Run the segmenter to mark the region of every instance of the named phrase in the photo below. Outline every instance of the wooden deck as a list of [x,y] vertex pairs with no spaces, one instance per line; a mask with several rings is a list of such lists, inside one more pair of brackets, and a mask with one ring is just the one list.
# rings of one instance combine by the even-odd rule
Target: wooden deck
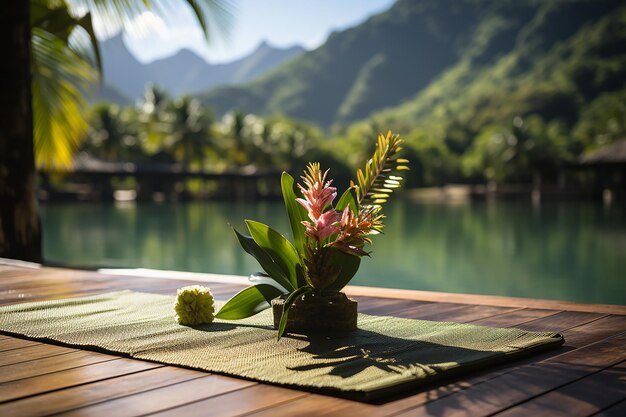
[[[360,311],[370,314],[448,321],[561,332],[566,339],[563,347],[490,370],[451,380],[380,405],[372,405],[207,373],[88,351],[46,344],[0,334],[0,416],[136,416],[147,415],[170,416],[304,416],[308,415],[357,416],[481,416],[488,415],[511,416],[626,416],[626,306],[586,305],[560,302],[394,290],[381,290],[353,287],[348,290],[359,302]],[[149,277],[110,275],[88,271],[0,264],[0,305],[86,295],[124,289],[174,295],[176,288],[196,282]],[[221,282],[209,284],[217,299],[225,299],[240,289],[242,285]]]

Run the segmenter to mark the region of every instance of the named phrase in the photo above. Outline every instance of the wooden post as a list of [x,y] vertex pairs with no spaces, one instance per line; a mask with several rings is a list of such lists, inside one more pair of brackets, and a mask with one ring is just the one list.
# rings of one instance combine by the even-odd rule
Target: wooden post
[[40,223],[35,191],[36,185],[33,143],[33,125],[30,68],[30,44],[31,38],[29,0],[6,3],[0,16],[0,51],[3,58],[0,68],[0,256],[37,262],[42,261]]

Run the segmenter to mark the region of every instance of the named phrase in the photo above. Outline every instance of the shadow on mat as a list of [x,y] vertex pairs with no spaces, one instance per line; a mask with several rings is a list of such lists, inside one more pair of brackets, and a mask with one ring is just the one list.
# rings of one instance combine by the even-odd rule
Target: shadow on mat
[[470,349],[427,342],[393,337],[370,331],[359,329],[347,335],[328,336],[316,335],[301,336],[297,335],[291,337],[307,341],[309,345],[299,350],[310,354],[314,363],[288,368],[297,371],[305,371],[315,369],[330,368],[329,374],[345,378],[351,377],[372,367],[388,372],[400,374],[430,376],[437,374],[446,369],[456,367],[459,363],[476,361],[488,357],[495,358],[505,354],[504,352]]

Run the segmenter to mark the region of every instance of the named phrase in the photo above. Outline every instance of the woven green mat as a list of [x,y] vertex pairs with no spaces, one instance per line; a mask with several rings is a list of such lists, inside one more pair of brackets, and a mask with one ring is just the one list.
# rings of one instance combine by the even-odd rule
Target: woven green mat
[[0,307],[0,330],[33,338],[43,338],[74,346],[92,347],[129,355],[135,358],[194,368],[261,381],[366,400],[378,399],[460,371],[485,367],[532,351],[562,344],[563,337],[556,333],[540,333],[511,328],[503,329],[471,325],[364,315],[359,315],[358,331],[338,336],[319,336],[289,335],[276,342],[276,332],[271,326],[271,311],[267,310],[248,319],[236,321],[217,321],[209,325],[193,328],[179,325],[175,322],[173,308],[175,297],[127,291],[87,297],[20,304]]

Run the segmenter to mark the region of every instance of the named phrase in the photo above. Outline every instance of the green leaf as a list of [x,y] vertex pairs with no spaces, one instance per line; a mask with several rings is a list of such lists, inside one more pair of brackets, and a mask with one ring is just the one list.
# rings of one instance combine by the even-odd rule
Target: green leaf
[[245,236],[233,229],[237,237],[242,248],[256,259],[267,274],[287,290],[292,291],[296,289],[286,274],[285,274],[280,266],[276,264],[270,255],[258,245],[252,237]]
[[361,169],[357,170],[357,179],[359,186],[357,193],[358,196],[357,201],[359,207],[368,206],[379,206],[387,201],[385,197],[376,197],[376,194],[391,194],[395,188],[399,187],[401,178],[397,175],[392,175],[400,171],[408,170],[408,167],[402,164],[408,164],[409,160],[399,158],[398,154],[401,149],[402,140],[399,135],[395,135],[388,131],[386,135],[381,133],[378,135],[376,148],[371,159],[366,162],[365,167],[365,174]]
[[268,226],[262,223],[250,220],[245,220],[252,237],[258,246],[262,248],[271,258],[276,265],[278,265],[281,270],[291,283],[287,288],[298,288],[298,284],[301,275],[304,281],[303,272],[299,257],[293,245],[282,235]]
[[227,2],[215,0],[184,0],[191,9],[207,40],[209,40],[211,29],[215,29],[216,25],[223,33],[229,27],[231,16]]
[[237,320],[249,317],[258,313],[270,307],[271,300],[282,295],[281,291],[271,285],[265,284],[257,284],[257,285],[249,287],[239,292],[226,302],[218,312],[215,317],[220,319],[231,320]]
[[304,254],[305,237],[304,228],[302,221],[307,220],[307,214],[305,209],[300,204],[296,202],[296,190],[293,177],[286,172],[283,172],[281,178],[281,189],[291,226],[292,232],[294,239],[294,245],[301,258]]
[[313,288],[306,286],[298,289],[290,294],[285,301],[283,306],[283,310],[279,324],[278,333],[277,337],[279,341],[283,334],[287,324],[289,310],[295,301],[305,294],[312,292]]
[[353,187],[349,187],[343,194],[338,202],[336,206],[336,210],[340,211],[344,210],[346,206],[349,206],[351,211],[354,213],[358,213],[358,209],[357,198],[355,190]]
[[38,166],[71,167],[74,154],[87,133],[88,127],[85,118],[85,111],[88,107],[83,94],[95,80],[95,74],[87,58],[80,55],[70,48],[59,38],[43,29],[35,27],[32,30],[32,96],[34,140],[35,153]]
[[332,285],[327,289],[333,291],[339,291],[345,287],[359,269],[361,258],[358,256],[348,254],[335,248],[329,248],[330,252],[330,256],[328,258],[330,264],[336,266],[340,271],[338,277]]

